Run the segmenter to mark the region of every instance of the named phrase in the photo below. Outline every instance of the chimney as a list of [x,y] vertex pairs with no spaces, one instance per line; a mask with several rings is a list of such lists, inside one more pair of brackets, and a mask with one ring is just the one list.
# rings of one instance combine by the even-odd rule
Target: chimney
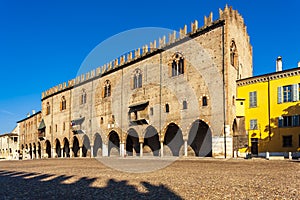
[[33,115],[37,112],[35,110],[32,110],[32,115]]
[[279,55],[276,61],[276,72],[282,71],[282,57],[280,56]]
[[300,60],[298,63],[298,68],[300,68]]
[[27,113],[27,117],[30,117],[31,116],[30,113]]

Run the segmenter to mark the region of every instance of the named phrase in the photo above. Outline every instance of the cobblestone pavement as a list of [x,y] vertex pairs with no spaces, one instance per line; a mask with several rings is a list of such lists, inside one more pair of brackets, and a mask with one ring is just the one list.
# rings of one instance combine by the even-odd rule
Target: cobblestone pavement
[[[249,160],[239,159],[179,159],[163,169],[145,173],[130,173],[114,170],[104,165],[96,159],[57,159],[37,160],[15,161],[0,161],[0,199],[300,199],[300,162],[292,162],[287,160],[281,161],[269,161],[261,159],[253,159]],[[130,160],[126,158],[108,158],[120,165]],[[152,159],[151,163],[160,165],[161,159]],[[143,161],[141,158],[138,163],[142,166]],[[130,167],[128,163],[124,166]]]

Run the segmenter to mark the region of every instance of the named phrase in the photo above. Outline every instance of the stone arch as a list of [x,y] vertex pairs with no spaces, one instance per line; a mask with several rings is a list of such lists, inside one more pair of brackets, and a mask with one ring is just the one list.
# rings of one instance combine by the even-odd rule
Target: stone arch
[[190,129],[189,135],[188,138],[188,145],[192,148],[189,148],[193,150],[192,154],[196,155],[194,156],[205,157],[211,157],[212,155],[212,135],[211,130],[207,123],[204,122],[204,121],[197,119],[199,120],[194,121]]
[[89,137],[86,135],[83,136],[82,149],[82,156],[85,157],[89,157],[91,156],[90,151],[91,150],[90,141]]
[[38,158],[42,158],[41,151],[42,153],[41,148],[41,143],[39,142],[37,143],[38,153]]
[[117,132],[116,131],[112,131],[109,133],[108,150],[108,155],[111,156],[118,156],[120,152],[120,138]]
[[102,156],[102,147],[103,141],[101,135],[99,133],[95,133],[94,138],[93,149],[93,153],[94,157],[98,157]]
[[75,135],[72,140],[72,149],[74,157],[78,157],[79,156],[78,153],[80,149],[79,146],[79,141],[77,137]]
[[140,150],[139,139],[138,133],[132,128],[130,129],[129,129],[127,133],[126,144],[126,155],[131,156],[136,155],[134,154],[138,155],[140,154]]
[[51,158],[51,144],[49,140],[46,140],[45,143],[45,152],[47,157],[50,158]]
[[69,140],[65,137],[63,140],[63,149],[64,157],[70,157],[70,147]]
[[177,156],[181,155],[180,154],[180,150],[184,143],[183,139],[182,130],[174,123],[170,123],[168,126],[166,131],[164,135],[164,155]]
[[148,126],[145,131],[144,139],[143,150],[143,154],[146,155],[148,154],[149,155],[159,156],[160,147],[160,143],[158,133],[156,129],[152,126]]
[[32,144],[30,142],[29,147],[29,151],[30,159],[34,158],[33,157]]
[[53,156],[57,157],[61,157],[62,156],[61,153],[61,146],[60,142],[58,138],[57,137],[54,143],[55,147],[55,155]]

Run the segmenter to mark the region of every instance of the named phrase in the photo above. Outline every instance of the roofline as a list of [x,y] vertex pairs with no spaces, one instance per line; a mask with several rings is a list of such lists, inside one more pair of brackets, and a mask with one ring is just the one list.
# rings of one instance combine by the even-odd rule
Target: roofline
[[275,75],[282,73],[290,72],[300,70],[300,68],[298,67],[290,69],[289,69],[276,72],[273,72],[260,75],[250,77],[242,79],[237,80],[237,82],[245,81],[248,80],[252,79],[259,78],[266,76],[270,76]]
[[37,115],[41,113],[41,111],[39,111],[34,114],[19,121],[16,122],[18,123],[22,122]]

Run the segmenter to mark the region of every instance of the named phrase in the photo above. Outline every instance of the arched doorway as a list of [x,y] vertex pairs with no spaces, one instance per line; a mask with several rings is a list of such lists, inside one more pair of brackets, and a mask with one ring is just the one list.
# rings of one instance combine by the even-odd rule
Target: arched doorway
[[[24,159],[24,155],[25,157],[24,152],[24,145],[23,144],[21,145],[20,158],[21,156],[23,160]],[[3,149],[2,151],[2,157],[3,155]]]
[[170,123],[172,124],[169,124],[167,130],[165,134],[164,141],[164,145],[166,145],[170,151],[171,152],[167,152],[166,150],[166,154],[170,153],[171,155],[169,156],[179,156],[180,154],[180,150],[183,144],[184,144],[182,132],[180,128],[174,123]]
[[37,159],[36,148],[36,144],[34,142],[33,144],[33,158]]
[[156,130],[153,126],[148,126],[150,127],[147,127],[145,136],[144,137],[144,143],[143,154],[146,155],[148,154],[149,155],[159,156],[160,146],[159,138],[158,134]]
[[49,159],[50,157],[51,159],[51,144],[49,140],[48,139],[45,143],[46,147],[46,153]]
[[102,139],[99,133],[96,133],[95,135],[94,144],[93,151],[93,155],[94,157],[98,157],[102,156]]
[[64,144],[63,150],[64,156],[65,157],[70,157],[70,151],[69,142],[67,138],[64,138],[63,142]]
[[90,157],[91,156],[90,154],[90,150],[91,146],[90,145],[90,141],[87,135],[84,135],[83,138],[82,154],[83,157],[88,157],[86,156]]
[[109,156],[119,156],[120,146],[120,140],[118,135],[115,131],[111,131],[113,132],[110,132],[109,137],[108,152]]
[[126,153],[128,156],[139,155],[140,153],[139,137],[137,133],[134,129],[129,129],[126,141]]
[[209,127],[206,123],[201,120],[196,120],[192,125],[192,126],[189,133],[188,144],[192,149],[193,150],[195,155],[201,157],[211,157],[212,155],[212,136],[211,131]]
[[79,142],[76,136],[74,136],[73,139],[73,146],[72,150],[74,155],[74,157],[78,157],[79,146]]
[[29,147],[29,151],[30,159],[32,159],[33,158],[32,145],[30,142]]
[[57,138],[55,141],[56,146],[55,144],[55,149],[57,157],[61,157],[61,147],[60,142]]
[[37,146],[38,148],[38,158],[41,158],[41,145],[39,141]]

